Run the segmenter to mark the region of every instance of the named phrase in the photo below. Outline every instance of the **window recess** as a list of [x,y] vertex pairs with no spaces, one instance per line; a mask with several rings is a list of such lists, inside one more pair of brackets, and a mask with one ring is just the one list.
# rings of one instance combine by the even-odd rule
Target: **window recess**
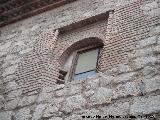
[[88,78],[89,77],[95,77],[97,72],[98,64],[99,54],[101,47],[98,47],[94,45],[95,46],[88,46],[88,47],[77,50],[74,51],[69,57],[66,61],[63,68],[65,72],[66,70],[67,72],[61,76],[59,76],[59,78],[69,82],[69,81],[76,80],[83,80]]

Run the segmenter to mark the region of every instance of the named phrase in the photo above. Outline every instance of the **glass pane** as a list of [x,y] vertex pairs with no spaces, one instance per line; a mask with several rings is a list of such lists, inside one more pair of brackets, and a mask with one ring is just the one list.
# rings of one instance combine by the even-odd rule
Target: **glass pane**
[[83,73],[84,72],[94,70],[96,69],[97,59],[99,49],[95,49],[93,50],[92,50],[79,54],[77,62],[76,71],[75,69],[75,74]]
[[81,80],[85,79],[89,77],[94,77],[96,75],[96,71],[94,70],[90,71],[84,73],[78,74],[74,76],[74,80]]

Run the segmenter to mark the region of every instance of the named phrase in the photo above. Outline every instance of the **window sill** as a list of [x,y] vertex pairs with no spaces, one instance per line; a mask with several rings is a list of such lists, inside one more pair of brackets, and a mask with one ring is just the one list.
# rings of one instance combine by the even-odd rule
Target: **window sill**
[[100,73],[95,73],[97,74],[93,77],[89,77],[85,79],[79,80],[66,80],[64,84],[71,84],[72,83],[73,84],[82,83],[86,81],[94,79],[98,79],[100,75],[98,74]]

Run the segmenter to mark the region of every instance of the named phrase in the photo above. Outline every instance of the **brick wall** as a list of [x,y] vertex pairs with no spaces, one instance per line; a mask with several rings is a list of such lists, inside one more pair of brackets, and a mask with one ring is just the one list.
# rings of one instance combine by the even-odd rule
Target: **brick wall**
[[107,40],[105,44],[104,49],[105,49],[103,54],[104,54],[102,59],[102,69],[105,70],[112,68],[114,66],[119,64],[120,63],[124,63],[128,62],[127,59],[127,52],[133,49],[135,46],[136,41],[138,41],[145,38],[150,36],[149,32],[152,27],[153,26],[159,23],[160,19],[160,17],[158,16],[150,17],[146,16],[141,8],[141,6],[145,3],[142,1],[138,1],[131,4],[116,8],[113,15],[112,16],[109,20],[109,27],[107,33]]
[[36,91],[43,87],[44,86],[52,85],[55,84],[58,79],[58,75],[55,74],[60,71],[59,70],[59,69],[55,63],[55,60],[54,62],[51,60],[52,52],[54,49],[56,42],[58,34],[58,30],[52,30],[50,29],[46,31],[48,32],[43,33],[37,38],[35,43],[33,47],[33,50],[28,53],[21,61],[21,62],[18,66],[17,70],[15,74],[17,75],[17,81],[19,84],[21,89],[22,87],[23,89],[23,93],[35,91],[36,89]]

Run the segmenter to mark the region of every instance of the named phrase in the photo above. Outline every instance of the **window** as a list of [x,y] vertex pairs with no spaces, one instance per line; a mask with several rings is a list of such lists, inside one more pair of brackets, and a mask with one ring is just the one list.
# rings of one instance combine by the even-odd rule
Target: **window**
[[76,63],[74,76],[74,80],[79,80],[84,79],[88,77],[92,77],[96,75],[97,60],[98,58],[99,48],[95,49],[93,49],[77,53],[77,59]]
[[99,57],[100,47],[93,47],[93,46],[89,48],[86,48],[74,51],[70,56],[66,62],[64,66],[64,68],[67,72],[66,77],[65,75],[65,80],[81,80],[85,79],[89,77],[94,77],[96,75],[97,71],[97,62]]

